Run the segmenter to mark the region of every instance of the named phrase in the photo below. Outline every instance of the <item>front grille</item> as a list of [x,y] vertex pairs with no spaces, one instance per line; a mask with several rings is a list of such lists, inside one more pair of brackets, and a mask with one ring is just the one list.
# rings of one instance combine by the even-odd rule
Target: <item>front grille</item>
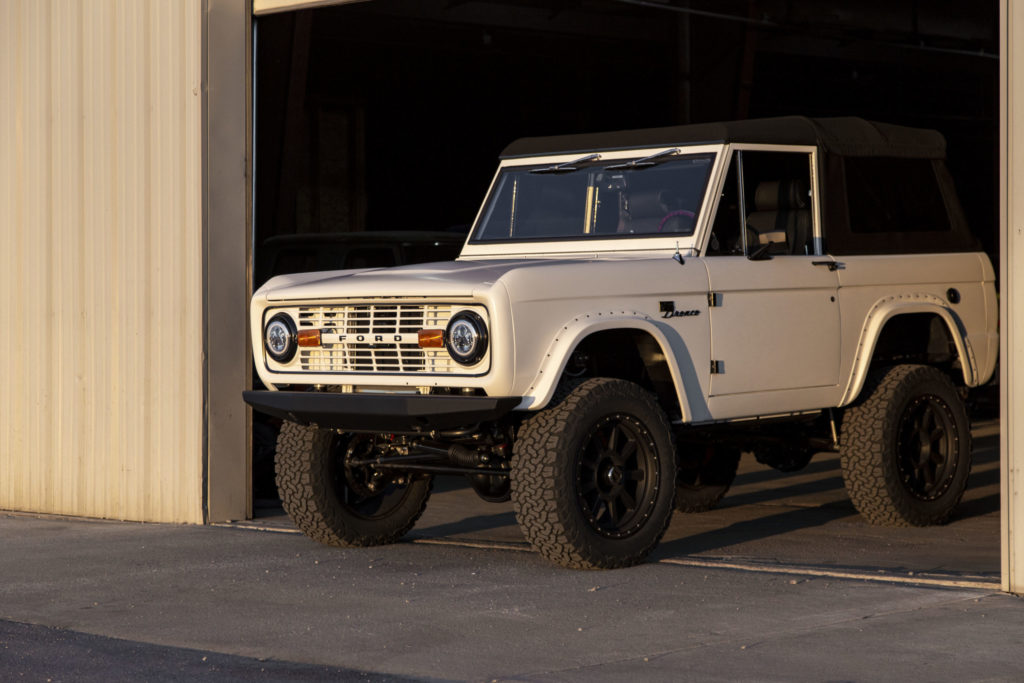
[[465,374],[468,369],[453,361],[445,349],[421,349],[415,335],[421,329],[444,329],[455,310],[452,304],[350,304],[345,305],[311,306],[300,307],[297,312],[298,329],[321,329],[323,344],[317,348],[300,348],[298,360],[303,371],[323,373],[374,373]]
[[298,327],[329,329],[340,334],[390,334],[415,333],[420,329],[445,327],[452,313],[452,305],[413,304],[375,305],[374,304],[357,305],[303,307],[298,310]]

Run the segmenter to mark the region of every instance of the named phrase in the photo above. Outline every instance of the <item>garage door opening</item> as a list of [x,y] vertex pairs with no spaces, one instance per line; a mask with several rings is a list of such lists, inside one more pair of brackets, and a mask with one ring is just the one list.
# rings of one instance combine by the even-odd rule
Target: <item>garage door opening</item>
[[[456,252],[492,176],[499,150],[516,137],[657,126],[777,115],[854,116],[940,130],[948,139],[949,163],[970,223],[997,264],[997,8],[985,6],[927,9],[907,0],[852,14],[829,3],[757,2],[665,4],[604,1],[558,3],[522,2],[373,2],[265,15],[256,20],[254,287],[279,272],[388,265],[441,258]],[[275,500],[272,463],[275,424],[257,417],[254,427],[253,482],[258,514]],[[973,517],[990,514],[999,507],[984,493],[968,510]],[[736,503],[772,500],[772,494],[739,488]],[[976,417],[991,417],[996,403],[979,395]],[[750,483],[773,482],[774,472],[751,468]],[[826,481],[835,477],[826,457],[811,463]],[[782,479],[768,487],[796,487],[800,480]],[[990,480],[992,465],[983,460],[981,472]]]
[[[281,273],[356,267],[376,267],[455,258],[494,172],[499,151],[515,137],[563,132],[671,125],[690,118],[683,80],[688,30],[686,19],[612,2],[597,4],[594,10],[553,11],[544,7],[477,7],[475,2],[451,8],[445,3],[377,2],[271,15],[258,20],[256,44],[256,151],[254,287]],[[257,508],[274,499],[272,456],[276,425],[258,417],[254,427],[253,486]]]

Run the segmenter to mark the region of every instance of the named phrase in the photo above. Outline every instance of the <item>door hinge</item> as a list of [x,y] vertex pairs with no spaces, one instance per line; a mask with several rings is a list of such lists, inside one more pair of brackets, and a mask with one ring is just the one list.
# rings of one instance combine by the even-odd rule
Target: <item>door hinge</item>
[[708,292],[707,298],[709,307],[720,307],[722,304],[722,294],[715,292]]
[[710,373],[714,375],[715,374],[724,374],[724,362],[719,360],[710,360]]

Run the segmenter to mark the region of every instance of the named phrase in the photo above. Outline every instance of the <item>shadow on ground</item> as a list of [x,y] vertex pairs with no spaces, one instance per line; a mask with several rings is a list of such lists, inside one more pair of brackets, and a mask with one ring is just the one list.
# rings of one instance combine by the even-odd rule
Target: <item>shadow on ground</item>
[[[699,514],[676,513],[653,559],[713,558],[771,563],[996,576],[1000,570],[999,507],[999,439],[997,423],[987,423],[975,427],[973,470],[967,491],[954,519],[946,526],[919,528],[890,528],[869,526],[859,516],[846,495],[837,454],[819,453],[804,470],[793,473],[776,472],[745,455],[734,485],[717,509]],[[484,503],[459,479],[438,479],[426,512],[409,537],[413,540],[528,546],[515,521],[511,503]],[[271,528],[288,528],[290,524],[279,508],[257,510],[263,517],[255,522]]]

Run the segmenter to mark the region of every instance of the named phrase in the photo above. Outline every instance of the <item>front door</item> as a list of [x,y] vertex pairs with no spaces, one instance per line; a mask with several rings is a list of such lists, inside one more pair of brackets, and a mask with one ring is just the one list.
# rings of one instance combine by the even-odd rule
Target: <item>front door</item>
[[833,386],[838,383],[840,356],[840,326],[837,273],[829,269],[827,260],[818,256],[787,255],[753,262],[744,256],[710,258],[706,260],[711,288],[710,309],[712,372],[710,386],[710,396],[804,388]]
[[[703,260],[708,270],[711,337],[711,375],[709,393],[711,397],[836,386],[839,378],[840,348],[840,325],[837,272],[831,259],[821,254],[821,232],[818,222],[819,204],[816,191],[815,154],[813,148],[772,148],[733,148]],[[793,403],[780,397],[780,410]]]

